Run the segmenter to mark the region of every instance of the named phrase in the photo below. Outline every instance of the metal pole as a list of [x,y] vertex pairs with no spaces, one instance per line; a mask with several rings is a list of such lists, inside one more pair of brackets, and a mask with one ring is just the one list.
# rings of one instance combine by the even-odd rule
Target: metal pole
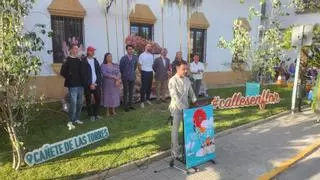
[[125,32],[124,27],[124,9],[123,5],[124,7],[123,0],[121,0],[121,8],[122,22],[122,34],[123,44],[122,44],[123,50],[123,54],[125,54],[125,45],[123,45],[125,43],[125,34],[124,30]]
[[116,47],[117,52],[116,50],[117,54],[117,59],[118,63],[120,61],[119,58],[119,49],[118,34],[118,16],[117,12],[118,14],[117,5],[117,0],[113,1],[115,2],[115,26],[116,32],[115,30],[116,36],[116,43],[117,49]]
[[106,21],[106,26],[107,40],[108,52],[110,52],[110,44],[109,31],[108,18],[108,14],[106,11],[105,15]]
[[291,113],[294,114],[295,104],[296,102],[297,88],[299,78],[300,62],[301,55],[303,43],[304,29],[304,25],[302,31],[302,36],[301,41],[298,46],[298,55],[296,65],[295,74],[293,90],[292,95],[292,100]]
[[191,55],[190,57],[191,53],[191,46],[190,31],[190,15],[189,17],[190,13],[190,4],[188,3],[190,3],[188,0],[187,5],[187,37],[188,53],[188,57],[187,57],[188,59],[187,60],[189,64],[191,61]]
[[182,2],[184,1],[180,0],[179,7],[179,25],[180,31],[179,29],[180,33],[180,44],[179,42],[180,46],[180,50],[182,53]]

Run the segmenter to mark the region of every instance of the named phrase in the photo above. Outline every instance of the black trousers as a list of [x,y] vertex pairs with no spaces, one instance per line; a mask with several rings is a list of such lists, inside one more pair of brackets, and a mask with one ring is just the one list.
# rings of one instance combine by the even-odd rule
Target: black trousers
[[99,112],[99,108],[101,100],[101,90],[99,86],[97,86],[95,90],[90,90],[89,88],[85,88],[85,92],[86,102],[88,114],[89,117],[93,116],[97,116]]
[[141,102],[144,102],[146,100],[150,100],[151,91],[153,79],[153,72],[151,71],[149,72],[145,71],[141,71],[141,91],[140,89],[141,97]]
[[133,95],[135,83],[135,81],[131,81],[122,79],[123,87],[123,95],[124,107],[127,108],[130,106],[132,106],[133,102]]
[[193,90],[197,98],[199,95],[200,89],[202,81],[201,79],[196,80],[195,78],[193,81],[193,85],[192,83]]

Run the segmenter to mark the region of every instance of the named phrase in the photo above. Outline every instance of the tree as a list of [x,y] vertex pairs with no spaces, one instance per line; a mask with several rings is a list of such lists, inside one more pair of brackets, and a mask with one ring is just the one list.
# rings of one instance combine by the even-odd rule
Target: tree
[[[291,3],[287,5],[283,5],[280,0],[272,0],[272,9],[268,17],[264,17],[265,22],[266,20],[265,26],[260,25],[258,28],[261,34],[259,39],[255,39],[251,37],[249,33],[245,28],[237,27],[234,28],[234,37],[232,40],[228,41],[221,37],[218,44],[218,47],[230,50],[230,51],[234,57],[240,57],[240,65],[244,63],[247,64],[255,80],[262,82],[266,77],[273,77],[275,73],[274,67],[278,66],[281,60],[286,60],[286,50],[291,48],[291,34],[290,30],[283,32],[280,29],[280,17],[289,15],[285,10],[293,6],[296,8],[305,8],[305,4],[301,3],[301,0],[296,0]],[[254,17],[260,17],[261,15],[260,11],[255,10],[255,8],[251,7],[249,9],[249,21]],[[259,0],[261,6],[265,3],[265,0]],[[244,3],[244,0],[240,0],[240,3]],[[245,70],[247,69],[239,68],[241,70]]]
[[[35,0],[5,0],[0,2],[1,9],[0,10],[0,76],[0,128],[4,128],[8,134],[12,146],[13,160],[13,168],[17,170],[20,168],[23,163],[24,147],[23,138],[27,130],[27,124],[36,108],[35,87],[28,86],[29,81],[39,73],[41,65],[40,59],[36,56],[34,52],[43,50],[44,42],[38,37],[36,32],[24,32],[23,27],[23,19],[30,11]],[[39,30],[39,33],[45,34],[46,32],[43,25],[37,25],[36,30]]]

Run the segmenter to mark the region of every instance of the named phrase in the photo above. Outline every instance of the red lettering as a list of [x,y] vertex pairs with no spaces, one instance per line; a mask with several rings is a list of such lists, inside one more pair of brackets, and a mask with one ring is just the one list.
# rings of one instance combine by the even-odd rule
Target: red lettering
[[279,93],[275,93],[275,103],[279,103],[280,101],[280,97]]
[[270,94],[270,90],[266,89],[268,90],[264,90],[262,95],[262,99],[264,102],[262,103],[264,103],[268,102],[268,98]]
[[231,106],[232,99],[230,98],[228,98],[225,103],[225,106],[230,108]]
[[211,103],[215,108],[219,108],[218,104],[218,100],[217,97],[214,97]]
[[224,107],[225,103],[225,102],[224,98],[223,100],[222,98],[219,103],[219,107],[222,109],[226,108]]
[[261,96],[257,96],[255,100],[256,100],[256,104],[260,104]]
[[240,102],[240,107],[243,107],[245,104],[245,98],[241,97]]
[[250,97],[250,99],[249,104],[252,105],[256,105],[256,98],[254,97]]
[[236,97],[236,93],[234,93],[232,97],[232,99],[231,106],[235,106]]
[[273,103],[271,104],[275,103],[275,98],[274,94],[270,94],[268,98],[268,103]]
[[242,104],[240,102],[242,95],[241,93],[237,93],[236,102],[235,106],[239,106]]
[[218,96],[214,97],[211,103],[215,108],[219,109],[231,108],[235,108],[249,106],[254,106],[259,105],[260,109],[264,109],[266,105],[272,103],[272,104],[277,103],[279,103],[281,99],[279,93],[273,92],[275,93],[271,93],[268,89],[262,91],[261,95],[257,96],[248,97],[244,97],[243,98],[242,93],[234,93],[233,96],[225,99],[220,99],[220,97]]
[[250,104],[249,103],[249,99],[250,101],[249,97],[246,97],[245,100],[245,106],[249,106]]

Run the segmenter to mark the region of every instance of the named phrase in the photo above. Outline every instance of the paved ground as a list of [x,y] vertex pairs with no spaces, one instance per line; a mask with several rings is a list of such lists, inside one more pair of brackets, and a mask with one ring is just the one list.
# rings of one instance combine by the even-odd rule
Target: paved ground
[[298,163],[287,171],[277,177],[278,180],[319,180],[320,178],[320,149],[317,150],[317,151],[313,153],[309,156],[303,160]]
[[[168,166],[168,158],[161,160],[114,177],[109,178],[109,180],[197,180],[218,180],[223,179],[231,180],[235,179],[240,180],[248,180],[255,179],[260,175],[276,167],[279,163],[296,155],[299,151],[315,142],[320,136],[320,124],[314,124],[315,116],[309,111],[307,111],[293,116],[289,115],[246,130],[242,130],[217,139],[216,141],[217,165],[209,163],[200,166],[202,172],[187,175],[175,169],[166,169],[158,173],[154,173],[154,171]],[[311,170],[308,166],[315,163],[319,166],[319,156],[315,153],[313,160],[307,160],[304,164],[297,166],[302,174],[307,174],[303,177],[315,177],[317,168]],[[290,180],[289,171],[287,176],[283,175],[281,178],[286,179],[288,176]]]

